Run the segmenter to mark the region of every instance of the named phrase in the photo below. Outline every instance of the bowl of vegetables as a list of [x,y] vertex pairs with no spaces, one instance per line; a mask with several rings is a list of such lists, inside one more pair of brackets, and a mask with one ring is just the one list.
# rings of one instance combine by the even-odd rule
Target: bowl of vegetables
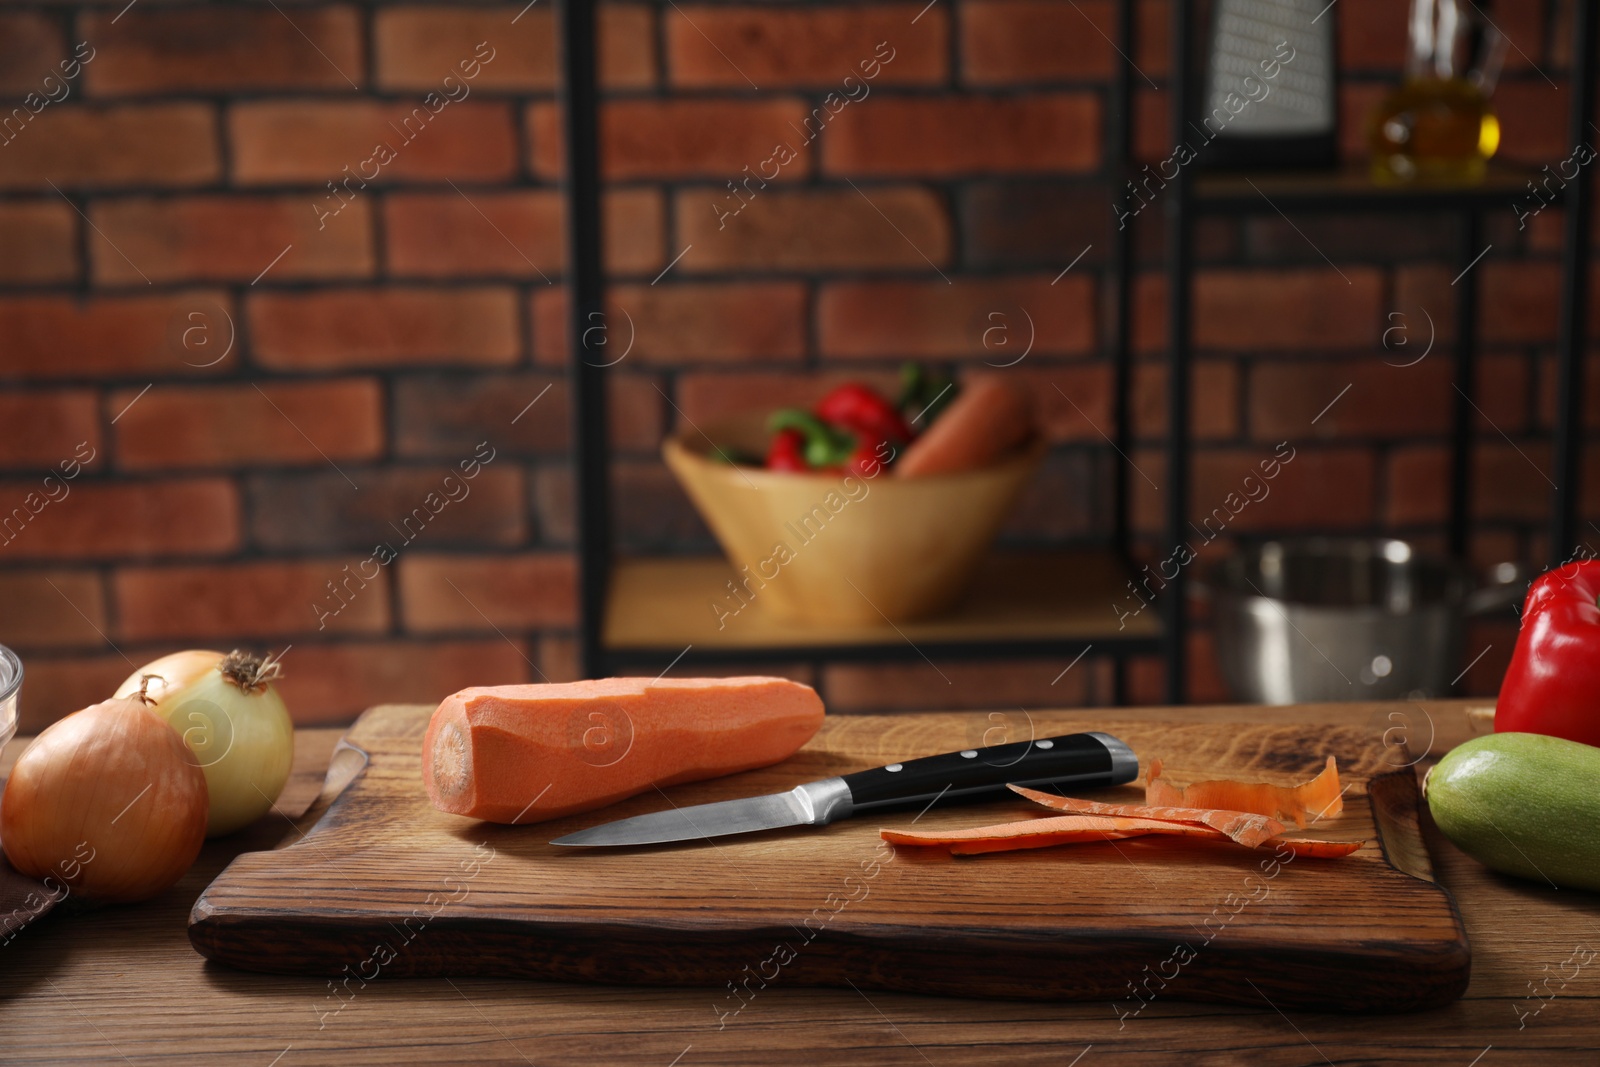
[[712,608],[723,627],[748,606],[794,622],[841,625],[880,625],[929,617],[952,608],[964,595],[980,560],[1047,450],[1035,427],[1030,396],[999,378],[978,378],[961,385],[907,369],[898,401],[854,381],[830,391],[812,406],[736,416],[697,428],[690,424],[663,443],[663,456],[721,545],[735,572],[730,588],[712,591]]

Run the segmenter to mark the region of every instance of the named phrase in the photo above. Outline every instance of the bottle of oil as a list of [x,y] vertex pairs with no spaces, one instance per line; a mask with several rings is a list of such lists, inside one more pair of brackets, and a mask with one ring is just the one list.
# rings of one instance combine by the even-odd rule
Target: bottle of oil
[[1500,125],[1489,99],[1505,48],[1505,40],[1474,4],[1456,0],[1412,0],[1409,52],[1404,83],[1385,98],[1371,118],[1369,136],[1374,180],[1382,183],[1407,182],[1456,184],[1480,181],[1500,142]]

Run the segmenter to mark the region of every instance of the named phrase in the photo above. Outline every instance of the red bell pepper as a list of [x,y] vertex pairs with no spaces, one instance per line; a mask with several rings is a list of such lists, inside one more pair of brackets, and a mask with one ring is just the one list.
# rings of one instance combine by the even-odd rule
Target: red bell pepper
[[1500,691],[1495,714],[1495,731],[1540,733],[1600,747],[1600,560],[1565,564],[1540,576],[1532,585],[1526,597],[1518,639]]
[[813,413],[825,422],[854,431],[864,440],[907,442],[912,438],[912,431],[892,403],[864,384],[851,382],[841,385],[831,391],[814,406]]
[[789,471],[805,471],[809,469],[803,453],[806,438],[800,431],[793,429],[783,429],[774,435],[765,459],[765,467],[772,470]]

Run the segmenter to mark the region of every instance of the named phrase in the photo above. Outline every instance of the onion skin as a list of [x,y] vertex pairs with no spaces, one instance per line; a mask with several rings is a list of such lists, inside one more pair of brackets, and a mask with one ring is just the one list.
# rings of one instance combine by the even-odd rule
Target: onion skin
[[[244,655],[194,650],[171,654],[143,666],[118,687],[118,696],[144,692],[153,702],[150,707],[181,735],[203,772],[209,790],[208,838],[229,834],[255,821],[271,809],[289,776],[293,758],[293,724],[281,698],[268,681],[248,690],[222,670],[230,660]],[[247,656],[245,662],[259,662]]]
[[[122,683],[114,693],[114,697],[129,697],[140,693],[142,686],[149,702],[158,705],[169,693],[190,685],[208,670],[215,669],[224,657],[224,653],[207,650],[187,650],[170,654],[148,663]],[[144,676],[150,676],[147,684]]]
[[31,877],[63,881],[87,900],[128,903],[148,899],[175,884],[195,861],[205,837],[208,797],[204,776],[181,737],[162,718],[132,698],[114,698],[65,717],[41,732],[16,761],[0,799],[0,844],[13,867]]

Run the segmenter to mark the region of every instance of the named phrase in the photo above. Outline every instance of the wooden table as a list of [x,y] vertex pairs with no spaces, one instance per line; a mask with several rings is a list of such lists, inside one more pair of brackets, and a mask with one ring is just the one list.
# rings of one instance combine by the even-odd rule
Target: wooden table
[[[587,986],[484,979],[376,980],[337,1012],[326,981],[238,972],[205,962],[189,947],[184,926],[192,900],[237,851],[271,846],[296,832],[288,819],[314,797],[338,730],[303,730],[297,737],[296,771],[276,818],[237,838],[211,844],[178,887],[147,905],[52,913],[0,950],[0,1063],[124,1063],[273,1065],[474,1063],[555,1065],[624,1063],[644,1067],[756,1064],[1048,1065],[1414,1063],[1470,1065],[1600,1064],[1600,957],[1561,985],[1559,976],[1577,946],[1600,949],[1600,897],[1519,882],[1491,874],[1427,828],[1438,876],[1456,895],[1474,947],[1473,980],[1465,999],[1447,1008],[1415,1015],[1354,1017],[1161,1001],[1122,1025],[1107,1003],[1012,1003],[772,986],[720,1031],[714,1009],[722,990]],[[1224,708],[1148,709],[1135,715],[1366,724],[1440,753],[1475,732],[1467,701],[1427,705],[1332,705],[1291,709]],[[8,747],[3,768],[22,750],[21,742]]]

